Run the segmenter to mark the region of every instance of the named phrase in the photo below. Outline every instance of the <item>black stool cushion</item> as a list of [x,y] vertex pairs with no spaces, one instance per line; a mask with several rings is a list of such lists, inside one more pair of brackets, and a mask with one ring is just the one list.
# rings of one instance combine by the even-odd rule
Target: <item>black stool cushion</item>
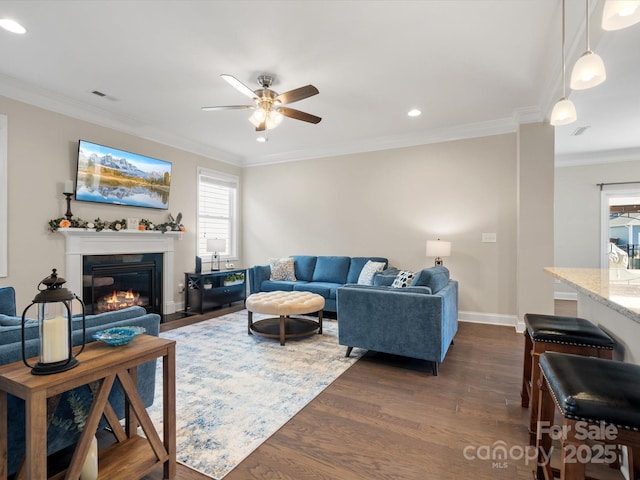
[[540,356],[539,365],[544,376],[563,415],[570,418],[589,420],[595,422],[602,421],[632,430],[640,430],[640,365],[599,358],[553,352],[545,352]]
[[569,317],[550,315],[534,314],[526,313],[524,319],[529,335],[534,341],[547,342],[566,344],[582,346],[589,346],[606,349],[613,349],[616,343],[603,331],[588,320],[577,317]]

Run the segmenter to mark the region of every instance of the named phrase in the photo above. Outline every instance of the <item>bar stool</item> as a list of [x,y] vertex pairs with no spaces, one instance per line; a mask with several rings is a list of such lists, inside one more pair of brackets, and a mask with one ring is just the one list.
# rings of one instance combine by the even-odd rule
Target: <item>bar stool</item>
[[[612,463],[617,460],[617,452],[622,445],[627,446],[629,463],[629,479],[640,479],[640,365],[598,358],[552,352],[547,352],[540,355],[541,383],[537,441],[538,461],[535,478],[551,480],[558,469],[552,468],[549,459],[553,439],[559,439],[561,444],[561,462],[559,472],[561,480],[585,480],[585,468],[588,463]],[[557,409],[561,417],[562,425],[554,425],[554,416]]]
[[525,408],[530,406],[530,420],[529,424],[530,444],[534,446],[536,435],[536,425],[538,414],[539,386],[540,371],[538,364],[538,358],[543,352],[550,351],[611,359],[615,342],[603,331],[587,320],[582,318],[527,313],[523,318],[526,324],[523,369],[523,376],[521,394],[521,405]]

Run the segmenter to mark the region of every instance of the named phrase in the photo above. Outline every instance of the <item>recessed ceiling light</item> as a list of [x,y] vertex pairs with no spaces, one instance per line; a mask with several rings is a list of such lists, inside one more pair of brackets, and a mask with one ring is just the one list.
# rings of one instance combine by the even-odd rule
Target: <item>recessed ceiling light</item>
[[416,109],[413,109],[408,112],[408,116],[412,117],[416,117],[420,116],[422,112],[420,110]]
[[264,136],[258,136],[256,139],[257,142],[264,143],[268,141],[268,138]]
[[0,21],[0,27],[1,27],[10,32],[18,34],[22,34],[26,33],[26,29],[24,27],[14,20],[6,18],[2,18]]

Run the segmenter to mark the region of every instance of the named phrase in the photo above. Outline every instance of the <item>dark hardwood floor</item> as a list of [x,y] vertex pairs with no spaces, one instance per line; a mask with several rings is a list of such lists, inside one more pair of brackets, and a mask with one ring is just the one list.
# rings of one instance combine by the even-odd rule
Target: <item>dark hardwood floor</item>
[[[518,457],[528,445],[528,411],[520,406],[523,337],[512,328],[460,322],[459,331],[437,377],[432,376],[428,362],[380,354],[368,354],[356,363],[226,476],[225,480],[273,479],[284,480],[322,479],[327,480],[378,479],[382,480],[475,479],[531,479],[534,463]],[[184,466],[179,466],[177,479],[196,480],[209,478]],[[506,460],[498,461],[484,458],[502,446],[512,453]],[[561,305],[558,314],[571,315],[574,302]],[[605,478],[623,478],[613,470],[606,469]],[[162,479],[160,470],[145,478],[151,480]]]

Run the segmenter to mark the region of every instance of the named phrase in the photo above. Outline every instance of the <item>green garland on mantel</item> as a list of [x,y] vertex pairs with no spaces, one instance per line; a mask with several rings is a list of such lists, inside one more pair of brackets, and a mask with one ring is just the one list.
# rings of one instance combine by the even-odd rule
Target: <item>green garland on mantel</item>
[[[122,219],[111,221],[105,221],[99,218],[99,217],[92,221],[86,221],[78,217],[72,217],[70,220],[65,217],[53,219],[48,222],[48,231],[55,232],[61,228],[81,228],[94,230],[97,232],[104,230],[108,230],[119,231],[127,229],[127,219]],[[162,232],[177,231],[183,232],[186,231],[185,226],[178,222],[182,215],[179,213],[177,222],[170,214],[169,222],[155,224],[145,218],[140,220],[137,229],[141,231],[158,231]]]

